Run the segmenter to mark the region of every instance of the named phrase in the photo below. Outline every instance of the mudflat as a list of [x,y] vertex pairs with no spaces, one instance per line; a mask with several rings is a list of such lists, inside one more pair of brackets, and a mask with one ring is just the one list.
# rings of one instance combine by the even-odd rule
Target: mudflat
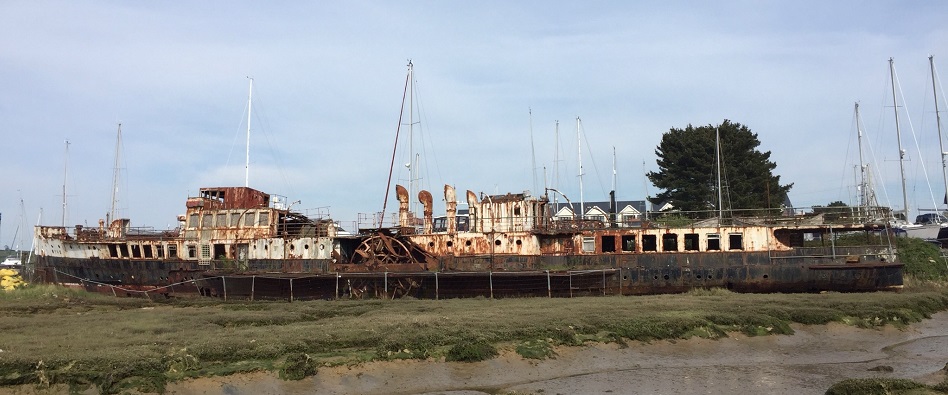
[[474,363],[408,360],[368,362],[352,366],[323,367],[315,376],[297,381],[284,381],[272,373],[260,372],[222,377],[192,379],[169,384],[166,391],[172,394],[301,394],[306,393],[335,394],[572,394],[581,393],[646,394],[716,394],[727,393],[822,394],[834,383],[847,378],[883,377],[912,379],[927,384],[935,384],[945,379],[945,368],[948,361],[948,311],[903,329],[892,327],[862,329],[839,323],[820,325],[793,325],[794,335],[750,336],[734,333],[719,339],[694,338],[674,341],[632,342],[624,346],[602,343],[556,348],[556,357],[544,360],[526,359],[511,351],[504,351],[498,358]]

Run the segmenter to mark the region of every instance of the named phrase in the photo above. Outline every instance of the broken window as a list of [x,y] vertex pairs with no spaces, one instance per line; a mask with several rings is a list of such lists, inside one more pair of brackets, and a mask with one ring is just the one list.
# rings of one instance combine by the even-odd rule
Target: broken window
[[667,233],[662,235],[662,251],[678,251],[678,247],[677,242],[678,239],[677,234],[671,233]]
[[227,219],[226,214],[222,213],[218,213],[216,216],[216,221],[215,226],[219,228],[227,226],[226,221]]
[[685,251],[695,251],[699,250],[699,235],[692,233],[688,233],[684,235],[684,247]]
[[255,226],[254,225],[255,216],[256,212],[250,211],[249,211],[244,214],[245,215],[244,222],[244,226],[249,227]]
[[730,233],[729,236],[729,250],[743,250],[743,245],[742,240],[743,238],[741,233]]
[[616,251],[615,246],[615,236],[610,235],[608,236],[601,236],[601,248],[603,253],[610,253]]
[[188,245],[188,257],[191,258],[196,258],[196,246],[192,245]]
[[269,212],[262,211],[264,212],[260,212],[259,219],[259,226],[269,226]]
[[168,258],[178,258],[177,248],[177,244],[169,244],[168,247]]
[[230,226],[233,227],[238,227],[239,223],[240,213],[236,212],[234,212],[230,214]]
[[623,235],[621,241],[622,239],[622,251],[630,252],[634,252],[635,250],[636,239],[635,235]]
[[642,235],[642,251],[657,251],[657,235]]
[[189,217],[188,227],[193,228],[195,228],[199,226],[198,221],[198,214],[191,214]]
[[212,218],[213,218],[212,214],[204,214],[202,220],[202,227],[207,228],[212,226]]

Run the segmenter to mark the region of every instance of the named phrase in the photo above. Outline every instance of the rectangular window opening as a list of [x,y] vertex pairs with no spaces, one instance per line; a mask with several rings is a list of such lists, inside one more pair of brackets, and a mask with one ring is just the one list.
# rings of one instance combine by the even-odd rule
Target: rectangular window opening
[[138,244],[133,244],[131,247],[132,257],[135,258],[141,258],[142,256],[141,252],[141,248]]
[[738,233],[730,233],[729,236],[729,250],[743,250],[743,244],[742,240],[743,240],[742,234]]
[[657,251],[657,235],[642,235],[642,247],[643,251]]
[[721,249],[720,238],[720,234],[707,234],[707,251],[720,251]]
[[622,243],[622,251],[629,252],[634,252],[635,250],[636,239],[635,235],[623,235],[621,239]]
[[113,244],[109,244],[108,247],[110,258],[119,258],[117,245]]
[[678,235],[673,233],[667,233],[662,236],[662,251],[678,251],[678,244],[677,246],[678,239]]
[[684,249],[687,251],[699,251],[699,235],[697,234],[689,233],[684,235]]
[[256,212],[251,211],[245,213],[244,224],[244,226],[249,227],[255,226],[254,225],[254,224]]
[[603,253],[613,253],[616,251],[615,240],[615,236],[609,235],[610,236],[601,236],[601,248]]
[[152,246],[150,245],[143,245],[143,252],[144,258],[154,258],[153,253]]

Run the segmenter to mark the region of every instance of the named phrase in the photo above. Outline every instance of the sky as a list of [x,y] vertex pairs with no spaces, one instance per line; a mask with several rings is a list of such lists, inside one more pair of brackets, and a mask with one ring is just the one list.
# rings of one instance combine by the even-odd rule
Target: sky
[[[575,201],[606,201],[614,179],[620,200],[641,200],[658,192],[643,173],[657,170],[655,149],[668,129],[733,121],[749,126],[769,153],[795,207],[855,202],[857,154],[854,103],[859,102],[865,146],[880,204],[903,209],[888,59],[894,58],[910,212],[932,207],[943,189],[929,57],[948,65],[948,3],[940,1],[722,2],[530,1],[163,2],[7,0],[0,3],[0,215],[0,245],[28,245],[33,224],[94,226],[111,211],[114,174],[117,213],[139,227],[174,228],[188,198],[204,187],[244,186],[248,104],[251,94],[249,187],[286,197],[294,210],[331,217],[347,227],[382,210],[393,151],[397,153],[391,183],[409,184],[408,163],[415,165],[417,184],[435,195],[435,213],[443,211],[442,185],[491,194],[530,192],[541,196],[545,187],[554,187]],[[412,123],[402,105],[409,60],[413,66]],[[119,123],[123,135],[116,168],[116,137]],[[579,187],[580,150],[584,174],[582,194]],[[386,211],[398,208],[392,189]]]

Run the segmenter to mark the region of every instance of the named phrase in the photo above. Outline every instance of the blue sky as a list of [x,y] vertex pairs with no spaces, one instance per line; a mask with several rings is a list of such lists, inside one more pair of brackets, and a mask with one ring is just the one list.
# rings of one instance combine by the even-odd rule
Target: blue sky
[[[554,123],[560,120],[560,176],[555,185],[574,200],[578,200],[576,117],[582,118],[585,200],[604,200],[611,186],[612,150],[616,149],[619,198],[639,200],[647,194],[643,171],[656,169],[654,150],[668,128],[720,123],[724,118],[747,125],[759,136],[762,150],[771,151],[783,183],[795,183],[789,195],[795,206],[823,205],[836,200],[852,203],[855,157],[853,102],[860,101],[867,139],[875,152],[881,203],[902,208],[887,59],[893,56],[904,99],[903,134],[907,152],[911,210],[933,206],[921,167],[924,163],[937,196],[940,167],[927,56],[948,65],[948,4],[939,1],[899,2],[558,2],[554,1],[418,2],[137,2],[7,1],[0,3],[0,127],[4,147],[0,170],[0,246],[12,244],[16,225],[31,226],[43,210],[42,223],[62,223],[62,186],[66,167],[67,223],[95,226],[110,208],[116,127],[121,121],[124,143],[118,208],[136,226],[169,227],[184,210],[184,200],[203,186],[243,185],[248,76],[254,77],[250,186],[299,201],[293,208],[326,212],[345,223],[381,209],[409,58],[413,60],[419,120],[414,129],[424,186],[433,192],[438,209],[443,184],[485,193],[539,191],[554,172]],[[400,151],[395,179],[406,183],[408,154]],[[532,128],[539,181],[534,186],[530,136]],[[67,167],[64,140],[70,140]]]

